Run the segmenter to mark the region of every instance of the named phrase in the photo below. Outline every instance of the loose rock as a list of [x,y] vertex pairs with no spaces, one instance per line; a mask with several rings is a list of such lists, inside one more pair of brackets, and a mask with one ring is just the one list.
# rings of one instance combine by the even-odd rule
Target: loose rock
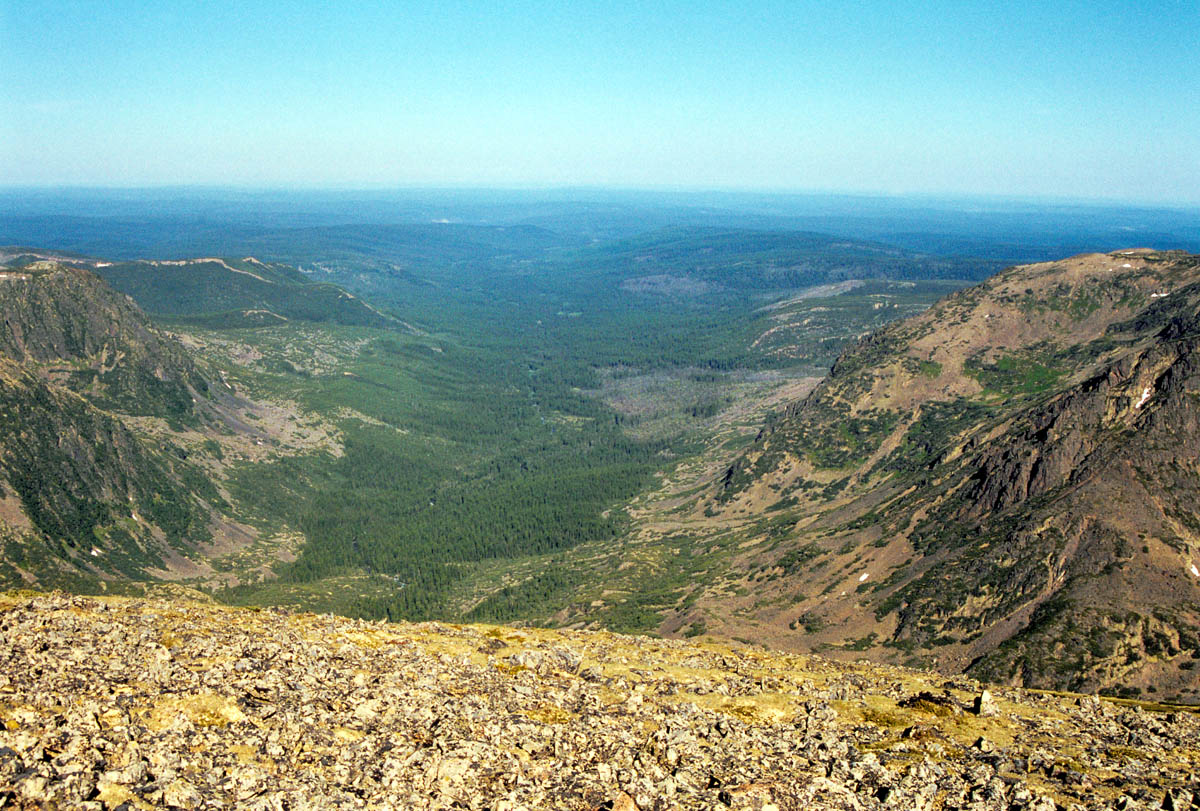
[[731,808],[761,811],[951,809],[982,811],[1139,808],[1191,809],[1200,785],[1200,724],[1192,712],[1157,713],[1088,697],[1084,702],[999,687],[1007,712],[976,684],[868,664],[843,664],[814,657],[586,632],[377,623],[268,610],[253,611],[182,602],[53,596],[0,598],[0,795],[7,807],[108,809],[141,807],[208,808],[602,809],[628,811]]

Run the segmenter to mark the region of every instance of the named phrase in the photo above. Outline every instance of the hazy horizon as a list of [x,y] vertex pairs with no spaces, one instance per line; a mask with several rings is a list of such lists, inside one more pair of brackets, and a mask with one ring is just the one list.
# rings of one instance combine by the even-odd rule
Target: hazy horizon
[[1009,4],[935,2],[906,8],[888,3],[617,4],[531,2],[481,7],[466,3],[341,8],[300,2],[281,11],[275,4],[36,3],[10,0],[0,10],[0,185],[25,187],[444,188],[584,188],[910,196],[970,196],[1188,206],[1200,203],[1200,64],[1190,57],[1200,25],[1200,6],[1186,2]]
[[810,188],[596,185],[536,183],[522,184],[431,183],[423,184],[310,184],[298,183],[256,184],[163,182],[155,184],[8,182],[0,181],[0,194],[23,195],[160,195],[180,199],[190,195],[207,196],[229,195],[298,197],[317,196],[417,197],[423,195],[488,195],[543,196],[545,200],[587,202],[589,196],[620,198],[682,198],[697,201],[701,198],[727,198],[748,201],[778,200],[837,201],[854,200],[871,202],[953,206],[987,204],[999,206],[1130,208],[1191,212],[1200,210],[1200,196],[1193,200],[1165,201],[1134,197],[1088,197],[1064,194],[1021,194],[923,191],[897,192],[827,188]]

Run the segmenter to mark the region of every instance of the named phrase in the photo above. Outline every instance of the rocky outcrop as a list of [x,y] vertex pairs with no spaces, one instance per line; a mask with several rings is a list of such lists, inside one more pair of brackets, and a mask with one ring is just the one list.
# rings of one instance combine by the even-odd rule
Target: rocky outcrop
[[[1200,491],[1196,478],[1200,413],[1193,392],[1200,391],[1200,329],[1183,329],[1179,318],[1082,382],[1011,417],[1003,434],[965,454],[943,475],[965,477],[955,496],[931,510],[925,525],[954,526],[986,550],[955,550],[952,537],[940,541],[943,556],[920,578],[896,592],[902,599],[900,635],[922,626],[930,637],[974,628],[983,635],[968,648],[978,660],[971,665],[992,678],[1016,679],[1035,685],[1079,688],[1168,687],[1190,682],[1185,652],[1190,642],[1146,654],[1143,644],[1135,659],[1127,645],[1099,641],[1114,624],[1099,617],[1156,614],[1161,622],[1188,631],[1197,619],[1186,596],[1194,592],[1193,555]],[[954,569],[974,577],[977,592],[996,596],[976,609],[956,609],[951,625],[930,609],[945,600],[947,574]],[[1009,620],[1020,613],[1029,620],[1014,628]],[[1086,617],[1102,623],[1100,628],[1079,622]],[[1092,636],[1093,644],[1080,643],[1079,633]],[[1007,632],[988,633],[997,624]]]
[[[214,393],[183,344],[152,326],[135,304],[88,270],[51,261],[37,261],[0,271],[0,501],[7,507],[0,515],[0,582],[96,588],[100,580],[137,578],[195,566],[187,558],[212,538],[214,508],[227,505],[210,475],[174,437],[189,429],[195,437],[231,433],[236,427],[223,417],[243,405],[228,392]],[[152,438],[146,426],[158,429]]]
[[[771,522],[803,527],[770,557],[746,555],[746,566],[782,570],[799,605],[771,621],[787,620],[795,635],[775,644],[829,645],[887,660],[916,661],[1027,685],[1135,694],[1150,690],[1191,701],[1200,699],[1200,677],[1190,665],[1200,604],[1200,280],[1200,256],[1136,251],[1015,268],[945,299],[921,316],[889,326],[847,351],[812,395],[784,411],[719,481],[709,510],[746,513],[764,498],[778,499]],[[789,585],[772,583],[771,594],[784,603]],[[733,617],[722,630],[740,633]],[[797,548],[808,565],[794,565]],[[704,608],[721,615],[715,600]]]
[[208,390],[208,384],[184,348],[152,327],[130,298],[116,292],[90,270],[43,261],[0,273],[0,354],[28,367],[37,368],[56,383],[75,390],[103,406],[129,414],[185,419],[194,416],[194,400]]
[[1200,744],[1200,721],[1189,712],[995,687],[979,712],[979,683],[878,666],[838,664],[816,658],[598,633],[429,624],[397,625],[267,611],[236,610],[194,602],[9,595],[0,600],[0,794],[11,808],[212,808],[607,809],[629,811],[720,808],[793,811],[968,808],[983,811],[1056,811],[1068,809],[1194,808],[1200,793],[1192,754]]

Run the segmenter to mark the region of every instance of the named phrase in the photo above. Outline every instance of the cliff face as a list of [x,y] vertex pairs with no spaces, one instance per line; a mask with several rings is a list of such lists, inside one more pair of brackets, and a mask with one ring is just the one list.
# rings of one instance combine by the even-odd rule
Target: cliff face
[[0,272],[0,528],[4,538],[2,573],[7,581],[78,583],[89,577],[141,577],[149,570],[164,570],[167,559],[191,552],[209,538],[210,510],[222,500],[215,485],[170,441],[149,442],[135,434],[123,421],[128,416],[155,416],[175,425],[198,424],[209,418],[198,407],[209,387],[183,346],[152,328],[138,308],[90,272],[45,261]]
[[48,262],[37,262],[17,269],[0,271],[0,353],[13,361],[38,368],[54,382],[81,393],[104,406],[129,414],[191,418],[195,395],[207,391],[207,384],[184,349],[151,327],[140,310],[127,297],[115,291],[89,270]]
[[[918,318],[889,327],[845,353],[822,386],[766,427],[753,449],[726,473],[711,507],[728,513],[773,501],[797,506],[781,512],[794,528],[782,555],[746,555],[742,565],[783,569],[767,592],[807,594],[784,614],[759,613],[759,621],[805,626],[784,643],[846,645],[879,658],[919,661],[1030,685],[1194,695],[1200,686],[1191,658],[1200,655],[1200,439],[1200,259],[1182,254],[1142,252],[1077,257],[1063,262],[1016,268],[951,296]],[[804,565],[793,565],[797,548],[804,550]]]

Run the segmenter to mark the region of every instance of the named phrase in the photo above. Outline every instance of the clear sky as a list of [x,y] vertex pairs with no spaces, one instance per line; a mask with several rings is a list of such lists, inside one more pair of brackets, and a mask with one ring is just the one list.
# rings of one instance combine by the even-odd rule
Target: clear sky
[[1200,202],[1200,1],[1022,0],[991,2],[641,0],[637,2],[252,2],[0,0],[0,184],[134,185],[193,184],[261,186],[563,185],[974,194],[1124,199],[1172,204]]

